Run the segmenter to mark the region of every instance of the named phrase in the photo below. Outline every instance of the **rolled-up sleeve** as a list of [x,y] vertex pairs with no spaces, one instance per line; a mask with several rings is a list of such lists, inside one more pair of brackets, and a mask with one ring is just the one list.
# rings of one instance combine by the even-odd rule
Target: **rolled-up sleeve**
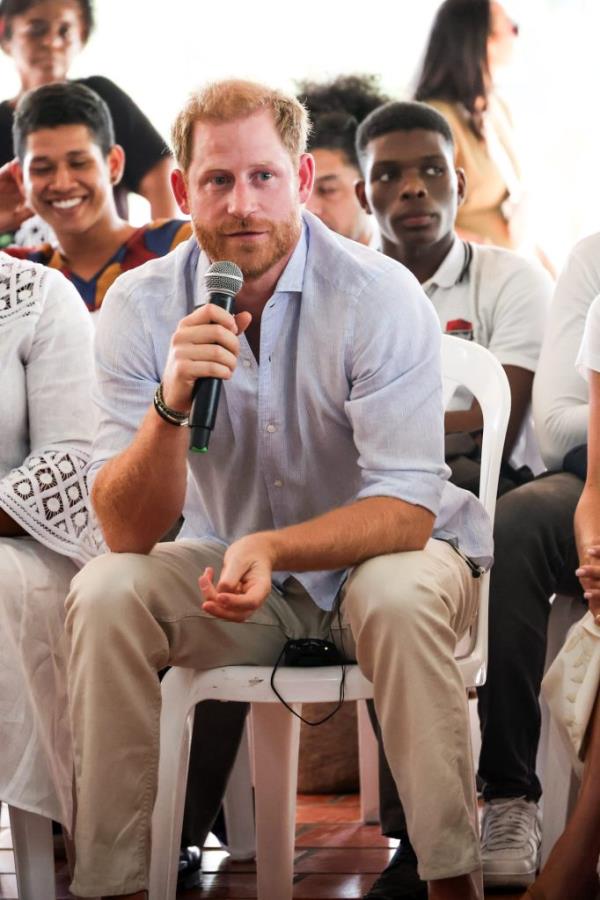
[[132,441],[153,399],[153,395],[160,380],[153,340],[145,321],[141,288],[122,275],[109,289],[99,315],[95,343],[96,381],[94,399],[98,414],[98,425],[92,451],[92,460],[88,474],[90,489],[97,474],[104,463],[128,447]]
[[439,323],[428,299],[417,282],[407,271],[399,269],[386,275],[368,288],[373,294],[373,301],[357,303],[353,332],[349,345],[349,364],[350,396],[345,406],[358,452],[362,484],[356,499],[374,496],[390,496],[424,507],[437,515],[444,483],[449,473],[444,461],[444,428],[440,355],[441,333]]

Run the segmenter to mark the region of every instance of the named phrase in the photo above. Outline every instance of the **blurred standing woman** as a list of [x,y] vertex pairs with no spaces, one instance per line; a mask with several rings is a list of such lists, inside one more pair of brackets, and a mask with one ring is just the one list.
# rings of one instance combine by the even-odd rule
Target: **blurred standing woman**
[[518,28],[496,0],[445,0],[438,11],[431,30],[414,98],[437,108],[447,119],[452,129],[456,146],[456,164],[466,172],[467,193],[456,220],[458,230],[471,240],[517,249],[523,241],[522,215],[523,195],[519,165],[514,149],[513,126],[507,107],[494,92],[494,78],[498,69],[510,63]]
[[[26,91],[53,82],[65,81],[72,62],[85,45],[93,26],[92,0],[0,0],[0,47],[13,60],[20,79],[20,88],[17,96],[0,102],[0,165],[13,159],[12,124],[16,103]],[[129,96],[110,80],[101,76],[76,79],[91,88],[105,100],[113,118],[116,140],[126,151],[126,164],[122,184],[117,191],[118,206],[122,215],[127,219],[127,193],[135,191],[150,201],[152,219],[176,217],[177,212],[170,186],[171,158],[166,144],[147,118]],[[31,212],[18,208],[15,213],[15,229]]]

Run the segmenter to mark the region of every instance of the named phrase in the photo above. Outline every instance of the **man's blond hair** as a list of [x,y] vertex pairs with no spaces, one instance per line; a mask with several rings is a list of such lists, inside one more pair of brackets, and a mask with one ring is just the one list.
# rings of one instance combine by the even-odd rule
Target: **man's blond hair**
[[273,117],[275,127],[284,146],[294,161],[306,150],[310,121],[306,109],[296,98],[258,83],[241,80],[228,80],[210,83],[191,95],[174,122],[171,135],[176,159],[181,170],[185,172],[189,167],[192,156],[192,133],[195,122],[200,121],[217,123],[230,122],[263,110],[269,110]]

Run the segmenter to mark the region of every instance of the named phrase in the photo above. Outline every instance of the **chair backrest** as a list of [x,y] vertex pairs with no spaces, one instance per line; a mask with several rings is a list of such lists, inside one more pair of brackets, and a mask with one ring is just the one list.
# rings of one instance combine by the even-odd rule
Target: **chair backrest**
[[[483,418],[483,430],[479,498],[493,522],[495,512],[496,499],[502,454],[510,411],[511,400],[509,384],[504,370],[492,353],[480,345],[449,335],[442,335],[442,372],[444,404],[446,408],[457,387],[464,387],[472,394],[481,407]],[[468,655],[462,658],[469,671],[467,680],[474,685],[482,684],[485,679],[487,661],[489,573],[482,577],[479,611],[476,624],[472,632]]]

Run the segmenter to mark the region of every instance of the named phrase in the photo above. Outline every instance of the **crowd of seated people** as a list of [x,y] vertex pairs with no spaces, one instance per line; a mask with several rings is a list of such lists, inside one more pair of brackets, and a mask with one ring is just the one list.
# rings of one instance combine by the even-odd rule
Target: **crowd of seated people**
[[[81,0],[0,0],[0,44],[15,62],[23,89],[0,107],[0,231],[10,235],[0,256],[1,425],[0,452],[0,800],[59,821],[74,845],[73,893],[81,897],[147,897],[151,814],[156,790],[161,673],[171,664],[207,668],[239,663],[274,665],[287,638],[327,638],[374,683],[371,720],[378,740],[381,832],[401,842],[364,899],[481,900],[483,887],[523,888],[534,900],[596,897],[600,848],[600,705],[596,702],[600,664],[599,404],[600,400],[600,235],[577,244],[556,284],[535,258],[516,254],[512,219],[516,187],[498,162],[492,71],[505,60],[518,31],[500,4],[489,0],[444,0],[434,24],[414,102],[392,100],[369,75],[299,83],[297,98],[249,81],[215,81],[194,92],[172,126],[173,157],[135,104],[106,78],[67,79],[70,62],[92,31],[92,7]],[[179,868],[181,888],[201,886],[201,850],[215,819],[244,728],[246,705],[205,703],[195,717]],[[550,705],[568,732],[582,787],[569,824],[540,873],[542,786],[536,768],[548,619],[554,594],[580,598],[582,616],[544,682]],[[464,390],[441,409],[440,334],[482,344],[506,371],[512,401],[493,524],[478,501],[482,411]],[[477,774],[483,806],[480,834],[465,692],[453,649],[477,616],[477,577],[491,566],[488,680],[477,694],[482,742]],[[197,380],[220,378],[223,388],[207,454],[190,453],[188,423]],[[212,261],[236,262],[244,278],[232,314],[213,304],[204,279]],[[574,721],[565,679],[576,646],[587,662],[577,681],[589,700]],[[151,200],[153,221],[132,227],[118,190],[121,184]],[[472,58],[459,78],[450,33],[468,20],[474,34],[463,38]],[[46,240],[29,244],[20,226],[34,215]]]

